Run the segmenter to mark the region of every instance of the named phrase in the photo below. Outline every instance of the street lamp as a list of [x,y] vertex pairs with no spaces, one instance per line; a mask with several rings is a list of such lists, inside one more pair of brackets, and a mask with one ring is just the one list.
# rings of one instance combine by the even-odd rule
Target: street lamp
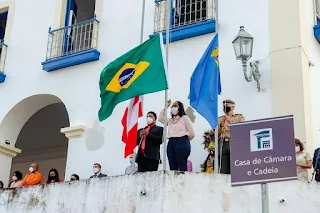
[[260,82],[259,82],[261,74],[260,74],[258,66],[259,61],[254,61],[250,62],[250,73],[248,77],[247,70],[247,64],[248,60],[252,57],[253,42],[254,38],[248,33],[245,31],[243,26],[241,26],[238,34],[232,42],[237,61],[238,60],[241,60],[245,79],[248,83],[252,81],[252,77],[257,83],[258,92],[260,92]]

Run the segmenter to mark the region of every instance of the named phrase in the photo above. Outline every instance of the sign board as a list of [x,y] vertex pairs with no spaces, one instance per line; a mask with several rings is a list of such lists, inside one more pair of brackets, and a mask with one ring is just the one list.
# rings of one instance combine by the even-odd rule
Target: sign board
[[265,183],[278,181],[293,180],[297,179],[294,134],[294,129],[293,116],[283,116],[285,117],[280,117],[257,120],[238,123],[234,123],[230,125],[230,145],[231,167],[231,185],[236,186]]

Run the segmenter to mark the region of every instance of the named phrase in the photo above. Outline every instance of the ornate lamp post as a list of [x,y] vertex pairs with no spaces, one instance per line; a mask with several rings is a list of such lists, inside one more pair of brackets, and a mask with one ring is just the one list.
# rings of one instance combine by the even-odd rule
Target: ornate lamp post
[[259,93],[260,91],[260,82],[259,82],[261,74],[260,74],[258,66],[259,61],[254,61],[250,62],[250,72],[248,77],[247,70],[247,64],[248,60],[252,57],[253,43],[254,38],[248,33],[245,31],[243,26],[241,26],[238,34],[232,42],[235,54],[237,60],[241,60],[244,74],[244,77],[247,82],[251,82],[253,76],[253,79],[257,82],[257,86]]

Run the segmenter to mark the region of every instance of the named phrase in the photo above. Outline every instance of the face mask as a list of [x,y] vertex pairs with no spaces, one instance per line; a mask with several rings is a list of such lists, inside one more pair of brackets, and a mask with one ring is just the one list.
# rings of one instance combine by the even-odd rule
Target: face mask
[[75,181],[75,179],[73,178],[71,178],[71,181]]
[[214,156],[214,152],[212,151],[210,151],[210,155],[213,156]]
[[173,107],[171,108],[171,112],[173,115],[177,115],[178,113],[178,107]]
[[53,179],[51,180],[55,179],[55,176],[50,176],[50,179]]
[[29,169],[30,174],[31,173],[35,170],[31,167]]
[[147,117],[146,119],[146,123],[149,125],[153,123],[154,121],[151,117]]
[[100,172],[99,171],[99,169],[97,168],[93,168],[93,172],[96,173]]
[[300,150],[300,147],[298,146],[297,147],[296,145],[295,150],[297,154]]
[[227,114],[231,111],[231,107],[224,107],[224,113]]
[[14,175],[12,178],[13,181],[16,181],[17,179],[16,175],[15,177]]
[[133,158],[130,158],[129,161],[131,165],[133,162]]

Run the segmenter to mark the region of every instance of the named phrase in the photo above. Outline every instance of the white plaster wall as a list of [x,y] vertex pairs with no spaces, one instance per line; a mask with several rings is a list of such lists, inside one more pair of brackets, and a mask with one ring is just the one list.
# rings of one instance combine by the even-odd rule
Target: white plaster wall
[[[51,213],[55,212],[68,213],[85,213],[89,212],[110,213],[127,213],[131,212],[142,213],[147,213],[151,212],[156,213],[196,213],[212,211],[219,213],[227,212],[232,213],[254,213],[261,212],[261,189],[260,185],[255,185],[231,188],[230,183],[230,176],[202,174],[198,173],[193,173],[179,174],[171,172],[154,172],[150,173],[141,173],[134,175],[128,175],[68,183],[45,186],[38,186],[13,190],[0,191],[0,213],[37,213],[44,212]],[[316,184],[312,184],[296,181],[289,181],[291,182],[269,183],[269,201],[270,212],[275,213],[298,213],[302,212],[315,213],[319,213],[319,197],[320,187]],[[144,189],[147,194],[144,196],[139,195]],[[285,203],[279,203],[280,199],[284,199]]]
[[305,2],[307,3],[306,9],[307,19],[307,23],[301,23],[307,25],[307,31],[306,31],[308,38],[308,47],[307,56],[309,59],[315,66],[309,68],[310,76],[311,97],[312,117],[313,127],[314,145],[314,149],[320,147],[320,110],[319,112],[320,106],[320,95],[319,97],[320,86],[319,81],[320,83],[320,45],[316,39],[314,35],[313,26],[314,28],[315,22],[313,0],[309,0]]
[[0,179],[4,184],[5,185],[9,183],[7,183],[8,181],[8,177],[11,166],[12,158],[8,157],[9,156],[0,155],[0,161],[2,166],[1,167],[0,178],[2,179]]
[[[34,0],[33,5],[23,0],[16,0],[14,17],[6,64],[6,70],[7,78],[6,82],[0,85],[0,97],[5,101],[0,109],[0,122],[14,105],[23,99],[35,94],[53,94],[62,100],[68,111],[71,125],[84,124],[88,129],[81,138],[73,139],[69,141],[66,177],[69,177],[71,173],[79,173],[81,177],[89,177],[92,172],[92,164],[98,162],[102,164],[104,172],[110,175],[116,175],[123,174],[125,169],[128,165],[128,161],[123,158],[124,145],[121,141],[122,126],[120,121],[127,103],[118,104],[110,118],[100,124],[94,125],[97,119],[97,114],[100,107],[99,89],[98,85],[100,73],[104,66],[139,43],[140,33],[140,19],[142,1],[116,0],[104,2],[100,24],[99,45],[98,50],[102,53],[99,61],[72,67],[49,73],[42,71],[41,63],[45,58],[48,27],[52,25],[57,17],[54,9],[57,3],[53,0]],[[271,116],[270,92],[258,94],[255,83],[248,83],[244,80],[240,61],[236,61],[231,42],[238,32],[240,26],[244,25],[246,30],[252,34],[255,38],[253,58],[258,60],[266,58],[269,53],[269,40],[268,5],[267,1],[260,2],[253,0],[236,1],[226,0],[219,3],[220,32],[220,47],[221,77],[223,94],[219,97],[220,102],[226,98],[234,99],[237,104],[237,112],[244,114],[247,120]],[[210,34],[172,43],[170,47],[169,78],[169,97],[173,100],[180,100],[188,107],[189,80],[194,68],[214,35]],[[190,157],[195,171],[199,171],[199,164],[203,162],[207,154],[203,150],[201,145],[203,132],[209,128],[208,124],[200,115],[196,114],[195,128],[196,136],[192,142],[192,152]],[[150,110],[159,113],[164,104],[164,91],[144,96],[144,105],[145,113]],[[146,1],[144,40],[153,32],[154,6],[154,1]],[[267,59],[261,62],[262,86],[269,89],[269,61]],[[145,126],[144,119],[141,119],[139,126]],[[259,24],[256,23],[259,16]],[[219,109],[221,115],[223,110]]]

